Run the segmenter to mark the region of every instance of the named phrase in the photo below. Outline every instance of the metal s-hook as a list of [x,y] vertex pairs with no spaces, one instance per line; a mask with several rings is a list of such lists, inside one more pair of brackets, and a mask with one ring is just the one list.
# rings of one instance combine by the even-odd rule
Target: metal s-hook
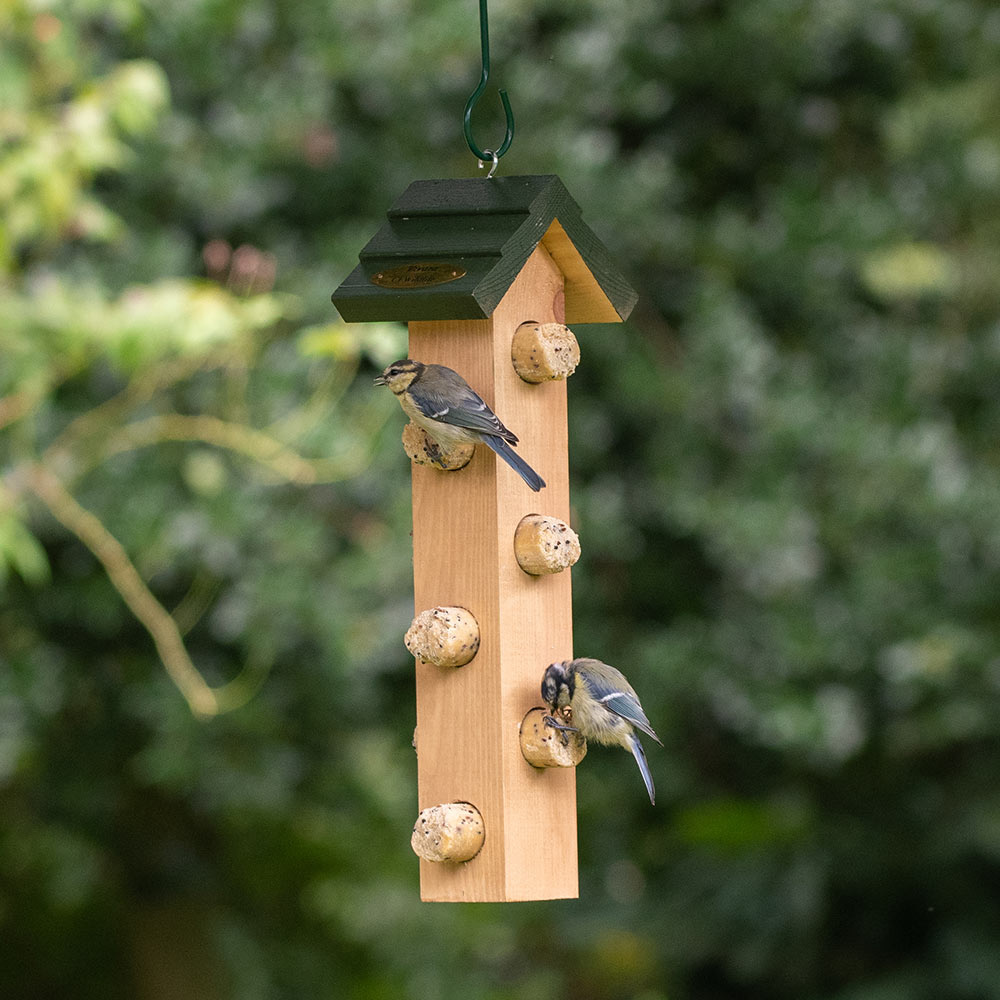
[[[496,152],[487,149],[483,151],[489,158],[490,156],[492,162],[489,170],[486,176],[486,179],[491,179],[495,173],[498,163],[499,156]],[[483,159],[479,159],[479,169],[483,169],[486,165]]]
[[480,149],[473,139],[471,125],[471,116],[473,108],[482,95],[487,85],[490,69],[487,0],[479,0],[480,14],[482,60],[482,76],[479,84],[467,102],[464,115],[464,131],[467,144],[474,155],[479,159],[481,167],[484,161],[492,161],[491,177],[496,167],[497,160],[506,153],[512,142],[514,131],[514,119],[507,93],[503,88],[498,91],[504,111],[506,122],[506,135],[501,145],[495,149]]

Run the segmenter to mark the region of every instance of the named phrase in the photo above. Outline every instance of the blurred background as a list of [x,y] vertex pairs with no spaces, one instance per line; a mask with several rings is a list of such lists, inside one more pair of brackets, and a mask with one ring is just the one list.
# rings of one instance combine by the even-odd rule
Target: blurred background
[[474,119],[480,144],[504,133],[493,84],[509,89],[518,131],[500,174],[557,173],[641,296],[628,324],[577,328],[584,361],[569,384],[574,518],[585,552],[574,572],[576,650],[624,668],[667,747],[648,747],[659,798],[651,809],[632,761],[619,751],[593,751],[578,772],[581,899],[509,905],[421,905],[409,834],[416,811],[413,664],[400,639],[412,616],[409,477],[397,405],[370,378],[406,349],[401,325],[342,325],[328,298],[412,179],[481,176],[461,134],[462,109],[480,74],[478,6],[469,0],[177,0],[5,0],[0,18],[0,996],[15,998],[270,1000],[335,997],[705,1000],[982,1000],[1000,991],[1000,694],[1000,9],[990,0],[493,0],[493,79]]

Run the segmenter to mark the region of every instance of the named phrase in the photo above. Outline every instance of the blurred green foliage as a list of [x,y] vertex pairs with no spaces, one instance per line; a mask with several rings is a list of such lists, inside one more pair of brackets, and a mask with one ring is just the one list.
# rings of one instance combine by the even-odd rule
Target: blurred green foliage
[[[1000,908],[991,889],[1000,865],[1000,450],[1000,95],[1000,13],[990,1],[644,0],[614,7],[591,0],[506,0],[491,9],[494,78],[509,90],[519,131],[501,172],[559,174],[642,295],[629,325],[577,330],[585,360],[570,384],[573,497],[585,555],[574,572],[577,650],[625,668],[667,748],[650,752],[659,801],[652,811],[628,759],[593,752],[579,772],[581,900],[501,906],[420,905],[407,835],[415,810],[412,667],[399,639],[411,616],[409,496],[393,403],[369,391],[371,373],[405,351],[403,328],[341,325],[328,298],[398,193],[413,179],[477,173],[461,135],[461,109],[478,76],[477,7],[470,3],[223,0],[156,7],[136,0],[8,0],[0,6],[0,943],[0,995],[36,998],[310,997],[970,1000],[1000,996]],[[477,107],[477,136],[501,127],[497,101]],[[170,656],[172,636],[183,641],[191,663]],[[163,643],[183,690],[162,669]]]

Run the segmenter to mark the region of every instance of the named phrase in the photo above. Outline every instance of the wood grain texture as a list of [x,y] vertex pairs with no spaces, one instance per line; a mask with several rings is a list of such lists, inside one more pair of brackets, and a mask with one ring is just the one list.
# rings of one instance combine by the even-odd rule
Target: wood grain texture
[[569,228],[573,235],[572,239],[561,219],[554,219],[541,240],[565,276],[566,316],[564,322],[581,324],[619,322],[629,316],[638,296],[614,265],[609,253],[592,232],[580,223]]
[[458,671],[417,663],[418,808],[454,801],[469,801],[481,811],[486,829],[484,848],[474,860],[461,866],[420,863],[421,895],[424,900],[491,901],[565,898],[578,896],[575,772],[567,767],[538,771],[526,763],[520,750],[519,726],[529,708],[540,704],[540,680],[547,664],[572,657],[571,573],[529,577],[517,565],[512,544],[516,526],[527,513],[542,513],[569,521],[568,451],[565,382],[528,385],[517,376],[510,361],[511,340],[521,322],[562,322],[563,277],[546,250],[539,245],[488,320],[410,322],[410,356],[422,362],[446,364],[458,371],[520,438],[519,451],[548,483],[537,496],[485,447],[478,447],[471,464],[454,473],[413,466],[414,586],[416,609],[451,604],[469,609],[480,624],[481,646],[474,660]]

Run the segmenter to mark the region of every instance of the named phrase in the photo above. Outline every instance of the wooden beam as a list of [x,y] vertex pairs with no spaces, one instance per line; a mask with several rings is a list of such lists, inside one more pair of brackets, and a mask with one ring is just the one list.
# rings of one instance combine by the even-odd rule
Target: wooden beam
[[410,358],[453,367],[477,390],[520,440],[518,451],[548,483],[538,495],[482,445],[469,465],[455,473],[412,467],[415,613],[440,605],[467,608],[480,623],[481,645],[475,659],[461,668],[444,668],[417,662],[418,809],[453,802],[470,802],[481,812],[486,829],[484,847],[474,859],[462,864],[420,862],[421,898],[442,901],[497,901],[566,898],[578,896],[575,772],[572,768],[534,769],[523,760],[518,727],[528,710],[540,703],[540,682],[547,664],[572,657],[571,572],[529,577],[517,564],[512,543],[517,525],[526,514],[537,513],[569,521],[568,443],[565,381],[528,385],[515,374],[509,354],[513,336],[521,322],[564,322],[563,278],[548,252],[539,245],[488,320],[410,322]]

